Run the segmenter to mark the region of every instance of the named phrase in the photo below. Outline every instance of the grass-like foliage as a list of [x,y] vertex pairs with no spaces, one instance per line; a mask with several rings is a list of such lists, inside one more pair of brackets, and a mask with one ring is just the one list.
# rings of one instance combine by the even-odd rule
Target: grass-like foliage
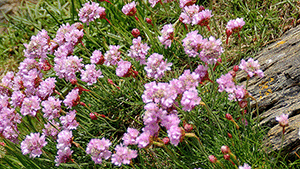
[[[253,55],[271,40],[276,38],[285,31],[287,25],[296,25],[298,5],[289,1],[230,1],[156,0],[130,2],[107,0],[96,2],[77,0],[45,0],[34,3],[24,3],[18,15],[6,16],[8,22],[6,34],[0,34],[0,50],[4,73],[0,86],[0,125],[2,156],[0,162],[1,168],[177,168],[297,168],[299,160],[291,162],[277,151],[270,155],[271,150],[263,142],[268,128],[259,125],[259,112],[256,101],[247,90],[249,78],[261,78],[265,75],[260,69],[259,63],[251,58],[243,59]],[[236,77],[236,72],[247,72],[247,82],[241,84]],[[287,124],[287,117],[283,116],[277,118],[284,130]],[[275,9],[287,9],[284,14]]]

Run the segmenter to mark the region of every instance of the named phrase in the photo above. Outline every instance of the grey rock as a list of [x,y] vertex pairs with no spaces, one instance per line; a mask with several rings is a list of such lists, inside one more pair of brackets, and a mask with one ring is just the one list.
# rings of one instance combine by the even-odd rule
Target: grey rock
[[[257,77],[249,79],[249,85],[248,90],[258,101],[259,112],[263,113],[257,118],[260,118],[260,125],[264,125],[271,128],[268,134],[268,138],[265,143],[270,146],[273,150],[278,151],[281,145],[282,129],[274,118],[284,113],[289,115],[290,125],[286,129],[285,138],[283,146],[283,153],[293,153],[299,149],[300,142],[298,133],[300,125],[300,26],[298,26],[288,31],[279,39],[260,52],[254,59],[259,61],[262,70],[264,71],[265,77],[261,78]],[[246,73],[238,72],[237,77],[244,85],[246,82]],[[251,106],[254,107],[255,103],[251,101]]]

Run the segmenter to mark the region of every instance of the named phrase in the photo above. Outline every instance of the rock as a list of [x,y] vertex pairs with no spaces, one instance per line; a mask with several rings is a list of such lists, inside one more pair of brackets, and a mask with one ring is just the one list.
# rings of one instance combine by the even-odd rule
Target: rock
[[[248,91],[258,100],[259,112],[262,113],[258,118],[260,118],[260,124],[271,128],[268,134],[268,138],[266,144],[270,146],[273,150],[278,151],[281,145],[282,129],[274,118],[284,113],[289,115],[290,125],[286,129],[285,138],[282,153],[293,153],[299,149],[300,141],[298,133],[300,125],[300,25],[288,31],[279,39],[260,52],[254,59],[259,61],[262,70],[264,71],[265,77],[261,78],[257,77],[250,79],[249,84]],[[246,80],[246,73],[238,72],[237,76],[245,86]],[[252,102],[250,106],[254,107],[256,103]]]

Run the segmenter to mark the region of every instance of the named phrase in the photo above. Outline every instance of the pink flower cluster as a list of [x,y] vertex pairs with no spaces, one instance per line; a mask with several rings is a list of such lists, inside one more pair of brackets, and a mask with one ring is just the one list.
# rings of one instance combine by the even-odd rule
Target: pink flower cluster
[[47,58],[47,53],[48,55],[50,47],[49,45],[50,41],[50,37],[48,36],[47,31],[43,29],[43,30],[40,31],[36,36],[32,36],[30,41],[29,44],[24,44],[25,48],[26,48],[24,51],[24,56],[28,58],[33,59],[37,58],[39,59],[41,58],[42,60],[46,58]]
[[62,130],[58,135],[57,143],[56,148],[58,149],[56,159],[55,157],[56,166],[58,166],[62,163],[65,163],[71,160],[71,156],[73,152],[71,149],[72,137],[73,137],[72,132],[73,131],[66,130]]
[[240,86],[236,85],[235,85],[233,77],[231,74],[232,73],[228,73],[224,75],[223,75],[218,79],[216,80],[219,85],[219,87],[218,91],[221,92],[225,90],[228,94],[229,94],[228,99],[231,100],[241,101],[246,98],[247,94],[248,96],[249,94],[246,89],[245,90],[243,85]]
[[200,12],[200,9],[198,5],[193,5],[189,6],[185,6],[183,9],[183,11],[180,16],[179,19],[182,23],[187,24],[191,24],[193,19],[194,15]]
[[137,11],[136,6],[136,5],[135,1],[132,2],[123,6],[122,11],[124,14],[130,16],[134,16]]
[[106,15],[105,10],[105,8],[99,6],[99,4],[94,2],[88,2],[84,4],[84,5],[80,10],[78,14],[78,15],[80,18],[78,19],[84,23],[87,23],[88,26],[90,21],[91,22],[98,18],[103,19],[104,19]]
[[180,0],[180,8],[184,8],[184,7],[192,5],[196,3],[196,0]]
[[168,49],[166,48],[171,47],[171,44],[174,37],[174,29],[172,24],[166,24],[168,25],[164,25],[161,31],[161,34],[163,35],[159,36],[158,37],[158,38],[163,45],[165,45],[165,49]]
[[111,161],[114,165],[121,166],[123,164],[130,164],[131,159],[138,157],[137,156],[137,152],[136,150],[132,150],[128,148],[128,147],[121,144],[122,145],[117,145],[115,148],[115,152],[112,156]]
[[194,14],[192,20],[192,24],[195,25],[206,26],[208,29],[209,31],[210,29],[208,25],[210,20],[210,18],[214,15],[210,14],[213,12],[210,10],[207,9],[203,10],[198,13]]
[[257,75],[262,78],[263,76],[264,78],[264,74],[262,70],[260,70],[260,64],[259,66],[258,61],[254,61],[254,59],[253,58],[249,58],[247,62],[243,59],[242,59],[240,64],[239,67],[240,68],[245,71],[246,71],[249,77],[254,77],[252,76]]
[[42,148],[47,145],[47,142],[45,141],[45,137],[44,135],[40,136],[40,133],[31,133],[31,134],[26,136],[26,137],[21,143],[21,150],[24,155],[29,154],[30,152],[30,157],[32,158],[39,157],[42,153]]
[[138,61],[140,61],[140,64],[146,64],[146,55],[148,54],[148,50],[151,48],[146,44],[148,43],[144,43],[144,45],[141,41],[141,37],[139,37],[132,40],[133,45],[131,46],[130,47],[130,51],[129,49],[128,56],[129,56],[133,58]]
[[103,157],[106,161],[111,155],[111,151],[109,151],[109,146],[110,148],[111,143],[108,139],[102,138],[101,140],[99,139],[91,139],[87,146],[86,151],[86,153],[91,155],[92,159],[95,163],[96,164],[100,164],[102,163],[102,159]]
[[282,114],[282,115],[276,117],[276,121],[278,121],[280,126],[284,127],[287,126],[288,126],[288,116],[290,115],[286,114]]
[[87,70],[81,70],[81,80],[88,83],[87,84],[87,85],[91,85],[95,83],[96,83],[98,78],[102,78],[103,77],[102,74],[101,70],[96,70],[96,66],[93,64],[88,64],[90,65],[85,65],[85,69]]
[[156,79],[160,79],[164,76],[164,72],[168,70],[171,70],[170,66],[172,66],[172,63],[167,63],[167,59],[165,62],[163,59],[163,55],[157,54],[158,53],[153,53],[152,56],[151,54],[147,60],[146,67],[143,68],[146,70],[147,74],[148,77]]
[[109,48],[109,50],[105,53],[104,58],[105,59],[104,63],[106,66],[115,65],[117,64],[120,59],[120,54],[121,54],[119,50],[120,48],[120,46],[119,45],[115,46],[116,45],[110,45]]
[[203,39],[201,35],[200,34],[199,35],[197,30],[189,33],[185,36],[187,37],[182,40],[183,44],[185,53],[191,57],[194,57],[199,56],[201,60],[209,64],[217,63],[216,62],[219,57],[220,57],[223,52],[223,49],[221,45],[222,43],[220,39],[216,39],[212,36],[211,36],[207,39]]

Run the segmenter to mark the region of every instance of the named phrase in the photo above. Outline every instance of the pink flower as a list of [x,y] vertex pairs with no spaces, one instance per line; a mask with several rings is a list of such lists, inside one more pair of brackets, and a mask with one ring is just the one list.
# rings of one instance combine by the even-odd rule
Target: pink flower
[[164,72],[168,70],[171,70],[170,66],[172,66],[172,63],[167,63],[167,59],[165,62],[163,59],[163,55],[157,54],[158,53],[153,53],[152,56],[151,54],[147,60],[146,67],[143,68],[147,71],[147,76],[156,79],[160,79],[164,76]]
[[28,156],[32,158],[39,157],[42,153],[42,148],[48,143],[45,141],[45,137],[43,134],[40,138],[40,133],[31,133],[31,134],[26,136],[26,137],[21,143],[21,149],[23,154],[25,155],[30,153],[30,156]]
[[116,153],[112,155],[111,161],[114,165],[119,166],[121,166],[123,164],[130,164],[131,159],[138,157],[137,156],[137,152],[136,150],[132,150],[127,147],[128,146],[124,146],[121,144],[122,145],[117,145],[115,149]]
[[32,36],[29,44],[24,44],[24,45],[26,49],[24,51],[24,55],[25,57],[33,59],[38,58],[43,58],[41,59],[47,58],[47,54],[48,54],[50,38],[47,33],[47,31],[43,29],[43,30],[39,32],[36,36]]
[[214,64],[221,55],[224,52],[222,47],[222,43],[220,39],[215,39],[215,37],[211,36],[210,35],[209,39],[205,39],[203,43],[202,43],[200,55],[201,60],[209,64]]
[[[195,24],[202,26],[208,26],[210,19],[213,15],[211,13],[213,12],[210,10],[206,9],[194,15],[193,16],[192,21],[192,25],[197,25]],[[210,30],[209,26],[208,29]]]
[[120,77],[128,77],[130,76],[131,62],[127,61],[124,61],[122,60],[118,62],[118,67],[116,69],[116,75]]
[[78,15],[80,18],[78,19],[84,23],[88,23],[86,24],[89,25],[89,22],[93,21],[98,18],[102,18],[101,19],[105,18],[106,14],[105,12],[105,8],[101,7],[99,7],[99,4],[94,2],[88,2],[84,4],[84,5],[80,10],[78,14]]
[[55,88],[55,84],[56,80],[55,78],[47,78],[46,80],[41,82],[39,88],[38,86],[38,90],[37,95],[43,100],[50,96],[53,92]]
[[136,5],[135,1],[134,1],[130,3],[125,5],[124,7],[123,5],[122,11],[125,15],[132,16],[134,16],[137,11],[136,6]]
[[127,131],[127,133],[125,133],[122,139],[123,140],[125,145],[133,145],[137,144],[137,141],[136,140],[139,134],[139,131],[136,129],[132,128],[128,128]]
[[245,162],[243,166],[239,166],[239,168],[237,169],[251,169],[251,166],[250,166],[246,163]]
[[242,19],[244,18],[236,18],[238,19],[228,21],[226,28],[226,29],[231,31],[234,32],[239,32],[245,24],[244,20]]
[[64,149],[66,147],[71,147],[72,140],[73,134],[72,136],[72,131],[68,130],[62,130],[58,135],[57,143],[59,143],[56,146],[57,149]]
[[203,38],[199,33],[198,35],[198,30],[190,32],[185,36],[187,37],[182,40],[183,43],[184,49],[184,50],[187,55],[191,57],[195,57],[199,55],[199,51],[201,47],[204,43],[205,42]]
[[193,5],[191,6],[187,6],[183,8],[183,11],[180,16],[179,19],[182,23],[187,24],[191,24],[193,16],[199,12],[199,6],[197,5]]
[[57,151],[57,156],[55,158],[56,166],[58,166],[62,163],[65,163],[71,160],[71,156],[73,152],[70,148],[71,147],[66,146],[68,147],[63,147]]
[[148,131],[144,131],[140,136],[136,138],[136,142],[138,143],[138,147],[141,148],[145,148],[150,142],[150,132]]
[[104,62],[104,58],[101,51],[97,50],[95,50],[92,54],[91,58],[90,59],[92,64],[97,64],[102,65]]
[[28,115],[28,114],[32,116],[36,116],[37,111],[40,109],[41,109],[40,104],[40,99],[36,96],[32,96],[29,98],[25,98],[23,102],[22,106],[20,110],[21,114],[24,116]]
[[76,110],[72,110],[74,111],[70,111],[66,116],[61,116],[60,119],[62,126],[63,129],[66,129],[71,130],[76,129],[79,124],[76,120],[75,117],[76,119]]
[[111,151],[109,151],[109,146],[110,148],[111,143],[108,139],[102,138],[101,140],[99,139],[91,139],[87,146],[86,151],[86,153],[91,155],[92,159],[95,163],[96,164],[101,164],[102,162],[102,158],[106,159],[107,160],[111,155]]
[[167,132],[168,133],[168,137],[170,138],[171,145],[172,144],[176,146],[179,144],[182,134],[181,132],[182,132],[180,127],[176,126],[172,126]]
[[98,70],[96,70],[96,66],[93,64],[87,64],[89,65],[85,65],[85,69],[87,70],[81,70],[81,80],[88,83],[87,84],[87,85],[91,85],[95,83],[96,83],[98,78],[103,78],[102,73],[100,69]]
[[165,49],[168,49],[166,48],[171,47],[171,43],[174,37],[174,29],[172,24],[166,24],[168,25],[164,25],[161,31],[162,36],[158,36],[158,38],[163,45],[165,45]]
[[60,114],[59,114],[61,110],[61,102],[60,100],[55,98],[55,97],[52,96],[48,98],[48,100],[42,102],[41,104],[44,108],[42,110],[44,113],[43,117],[48,118],[46,119],[51,120],[60,116]]
[[66,96],[64,101],[63,102],[64,104],[70,108],[70,109],[78,104],[80,99],[79,94],[79,89],[74,89],[70,92],[69,92],[67,96]]
[[262,78],[263,76],[264,78],[264,74],[262,70],[260,70],[260,64],[259,66],[258,61],[254,61],[254,59],[253,58],[249,58],[247,62],[243,59],[242,59],[240,64],[239,67],[243,70],[247,72],[249,77],[251,77],[255,75],[257,75]]
[[107,66],[114,65],[118,64],[117,63],[120,59],[120,54],[121,54],[119,50],[120,48],[120,46],[119,45],[115,46],[116,45],[110,45],[109,48],[109,50],[105,53],[104,58],[105,59],[104,64]]
[[146,64],[145,58],[146,60],[146,55],[148,54],[148,50],[151,48],[147,45],[147,43],[142,44],[141,41],[141,37],[139,37],[137,38],[132,40],[133,45],[131,46],[130,47],[130,51],[129,49],[128,56],[129,56],[136,59],[138,61],[140,61],[140,64]]
[[290,115],[286,114],[282,114],[281,116],[277,116],[276,119],[276,121],[278,121],[280,126],[281,126],[283,127],[288,126],[288,116]]
[[189,6],[195,4],[196,2],[196,0],[180,0],[180,8],[184,8],[185,6]]
[[202,98],[198,97],[198,91],[194,88],[195,89],[190,89],[184,92],[182,96],[181,103],[182,107],[183,106],[182,110],[186,111],[190,111],[194,109],[195,106],[200,104],[201,99]]

